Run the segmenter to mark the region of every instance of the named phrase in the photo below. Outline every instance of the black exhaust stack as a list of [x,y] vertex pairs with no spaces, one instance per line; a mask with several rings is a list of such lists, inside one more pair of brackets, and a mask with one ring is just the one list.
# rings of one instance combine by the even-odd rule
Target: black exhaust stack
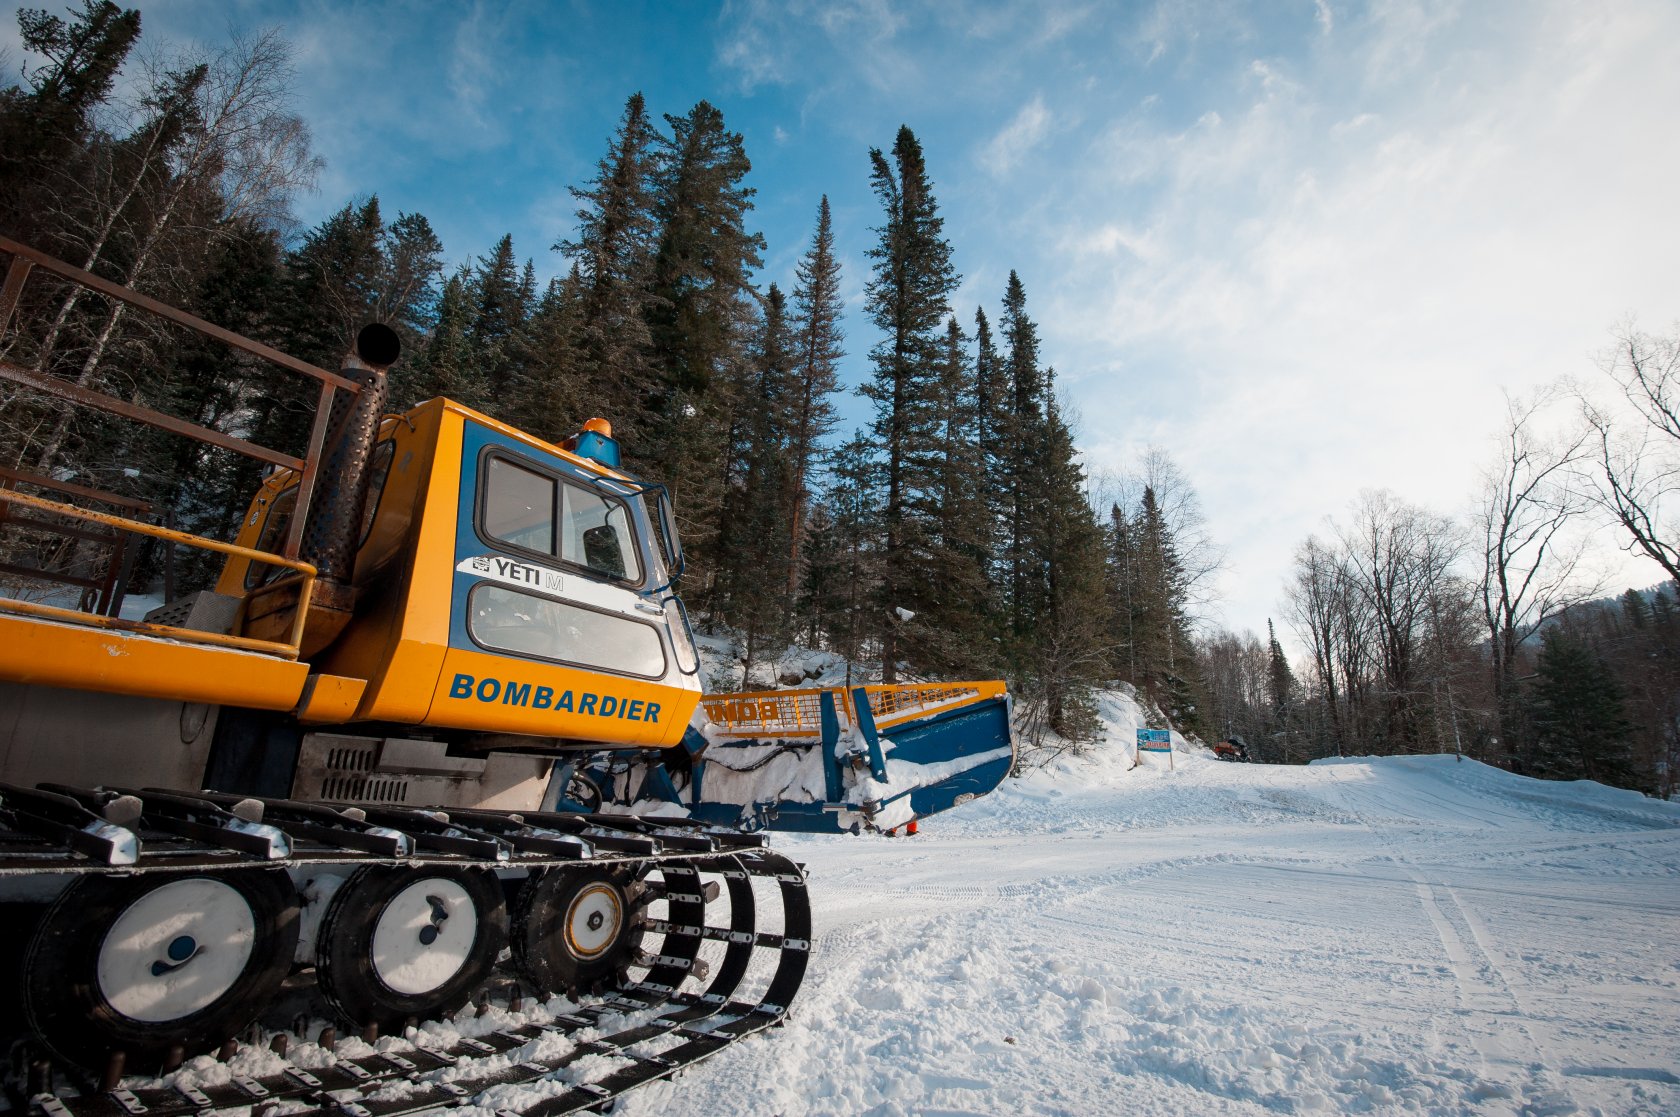
[[362,328],[339,373],[361,385],[359,393],[334,393],[315,490],[301,538],[300,557],[318,568],[301,650],[305,658],[332,643],[350,620],[356,599],[352,578],[368,496],[371,458],[390,395],[385,372],[400,356],[401,342],[391,327],[375,322]]

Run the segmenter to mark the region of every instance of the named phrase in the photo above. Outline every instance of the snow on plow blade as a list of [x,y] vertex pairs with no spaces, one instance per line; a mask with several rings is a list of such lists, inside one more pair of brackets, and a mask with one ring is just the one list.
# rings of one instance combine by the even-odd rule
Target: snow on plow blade
[[610,776],[598,767],[587,775],[612,787],[611,797],[624,805],[655,800],[681,807],[696,820],[745,828],[829,833],[891,830],[959,805],[994,790],[1011,771],[1015,756],[1010,727],[1010,701],[1002,681],[810,689],[711,695],[702,702],[709,724],[688,732],[681,755],[634,762]]

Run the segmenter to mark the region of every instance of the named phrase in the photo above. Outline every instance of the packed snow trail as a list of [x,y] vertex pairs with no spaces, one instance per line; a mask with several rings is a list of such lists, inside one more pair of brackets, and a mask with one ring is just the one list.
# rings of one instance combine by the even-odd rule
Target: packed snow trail
[[813,966],[790,1023],[674,1082],[652,1085],[621,1102],[622,1114],[1219,1114],[1274,1113],[1680,1114],[1680,807],[1591,784],[1542,783],[1448,756],[1334,761],[1299,767],[1227,764],[1187,752],[1128,771],[1135,707],[1117,696],[1106,705],[1112,738],[1095,759],[1066,762],[929,822],[916,839],[776,837],[776,847],[809,865],[818,921]]

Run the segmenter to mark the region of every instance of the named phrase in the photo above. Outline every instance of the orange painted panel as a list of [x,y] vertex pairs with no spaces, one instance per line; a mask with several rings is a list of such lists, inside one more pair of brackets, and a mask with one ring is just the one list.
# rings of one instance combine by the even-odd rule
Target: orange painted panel
[[288,710],[297,706],[308,675],[307,665],[255,653],[24,617],[0,615],[0,678],[22,683],[274,710]]

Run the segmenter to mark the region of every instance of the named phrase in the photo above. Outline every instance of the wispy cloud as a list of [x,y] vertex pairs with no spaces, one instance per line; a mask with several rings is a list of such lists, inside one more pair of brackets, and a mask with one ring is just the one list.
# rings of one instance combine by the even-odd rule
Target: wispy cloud
[[[1111,123],[1092,153],[1101,161],[1075,177],[1048,240],[1072,250],[1049,295],[1044,332],[1079,354],[1063,366],[1091,370],[1071,385],[1087,415],[1116,414],[1088,442],[1094,464],[1113,467],[1166,430],[1232,547],[1229,593],[1238,622],[1253,626],[1275,600],[1293,548],[1322,514],[1338,510],[1363,487],[1388,487],[1452,513],[1472,491],[1484,437],[1498,418],[1498,392],[1585,370],[1606,329],[1629,310],[1667,321],[1680,301],[1680,280],[1661,274],[1667,251],[1628,252],[1651,237],[1678,249],[1661,192],[1680,175],[1680,154],[1653,142],[1680,97],[1680,76],[1643,45],[1680,35],[1680,12],[1655,3],[1602,12],[1548,4],[1533,23],[1493,28],[1444,6],[1399,4],[1336,31],[1347,54],[1296,73],[1268,61],[1247,64],[1247,100],[1174,127],[1131,113]],[[1484,49],[1491,29],[1508,48],[1496,56]]]
[[1035,95],[1010,121],[983,146],[978,155],[979,163],[995,176],[1004,176],[1045,140],[1052,125],[1052,116],[1040,95]]

